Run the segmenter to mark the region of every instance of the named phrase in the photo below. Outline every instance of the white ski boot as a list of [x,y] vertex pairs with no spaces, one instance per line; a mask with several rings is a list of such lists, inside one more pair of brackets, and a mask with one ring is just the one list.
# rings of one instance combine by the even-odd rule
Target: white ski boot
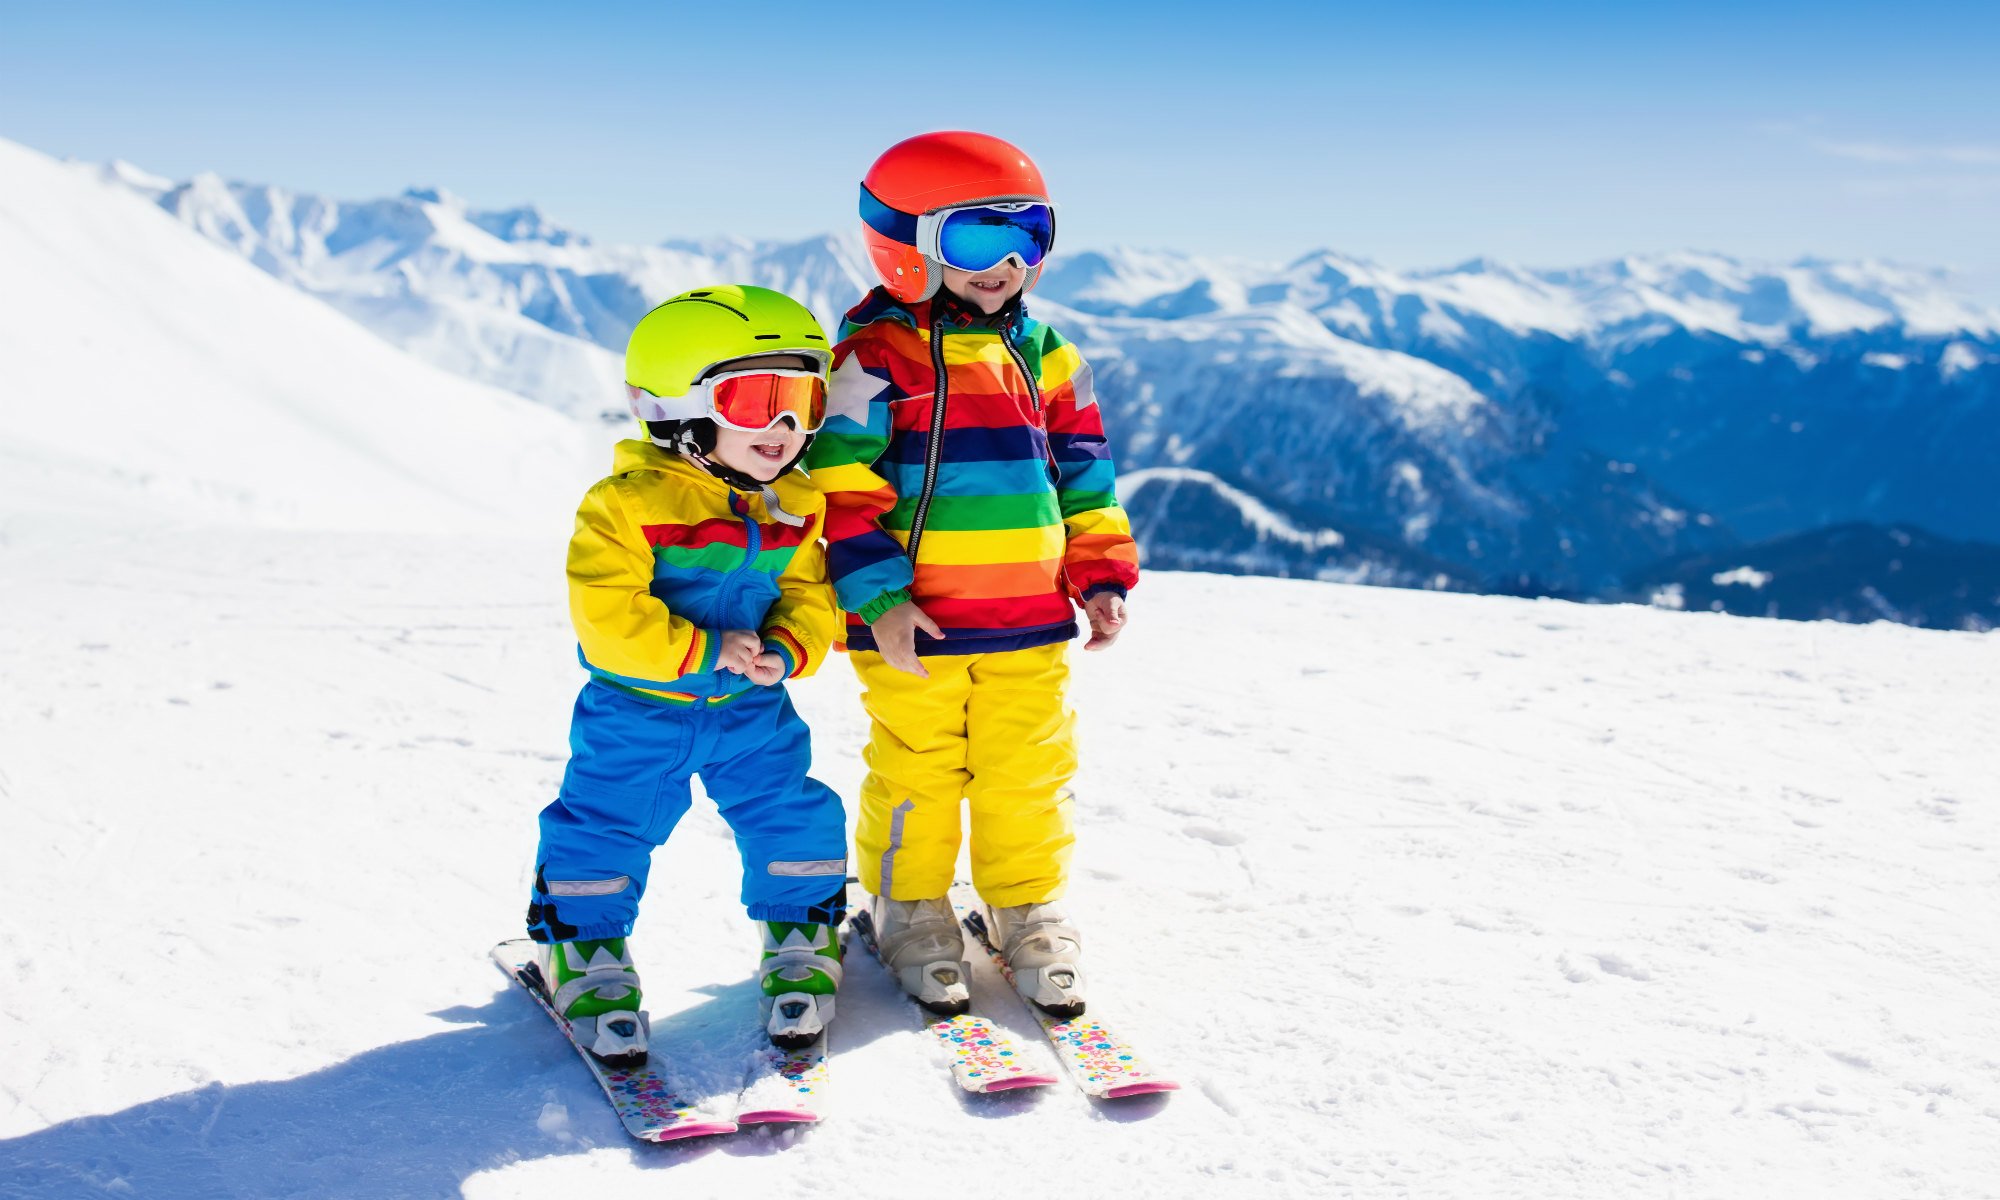
[[763,945],[760,973],[769,1041],[786,1051],[804,1049],[818,1039],[834,1016],[836,994],[843,972],[841,944],[831,925],[760,920]]
[[628,1070],[644,1065],[648,1054],[648,1030],[639,977],[622,938],[544,944],[539,947],[537,965],[552,1007],[568,1024],[577,1043],[610,1068]]
[[969,1011],[968,966],[964,961],[964,941],[949,898],[900,901],[872,895],[869,912],[880,956],[904,989],[924,1009],[942,1016],[956,1016]]
[[1039,1009],[1058,1019],[1071,1020],[1085,1012],[1085,977],[1080,961],[1081,935],[1057,903],[1047,902],[1004,907],[985,906],[986,937],[1006,957],[1017,991]]

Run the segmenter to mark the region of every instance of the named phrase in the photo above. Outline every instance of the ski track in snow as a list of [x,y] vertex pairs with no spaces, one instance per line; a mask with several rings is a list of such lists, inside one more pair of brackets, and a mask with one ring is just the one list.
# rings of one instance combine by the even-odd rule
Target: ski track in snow
[[[829,1196],[977,1195],[996,1186],[986,1164],[1031,1163],[1076,1196],[1989,1196],[2000,1173],[2000,981],[1993,727],[2000,639],[1886,626],[1834,626],[1198,575],[1149,576],[1119,647],[1076,659],[1084,748],[1073,906],[1087,937],[1098,1009],[1187,1088],[1175,1097],[1096,1105],[1068,1089],[985,1098],[958,1095],[882,971],[855,958],[836,1027],[835,1112],[828,1126],[657,1148],[630,1144],[570,1049],[485,960],[489,945],[519,932],[537,811],[558,785],[577,672],[562,605],[559,541],[268,532],[91,530],[41,516],[0,524],[0,833],[15,878],[0,1000],[0,1194],[16,1197],[719,1195],[794,1190]],[[636,948],[662,1048],[715,1079],[751,1044],[756,940],[735,902],[737,864],[724,826],[700,803],[656,862]],[[841,660],[795,690],[815,733],[819,774],[852,797],[864,728],[850,671]],[[987,970],[975,979],[984,1008],[1041,1054],[1033,1026]]]

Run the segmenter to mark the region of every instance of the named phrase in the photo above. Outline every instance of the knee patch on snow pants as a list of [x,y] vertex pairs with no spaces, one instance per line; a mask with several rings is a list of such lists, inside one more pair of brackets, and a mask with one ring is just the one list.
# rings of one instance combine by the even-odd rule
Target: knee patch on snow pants
[[972,877],[981,897],[999,906],[1054,900],[1064,890],[1074,840],[1066,786],[1076,771],[1075,721],[1066,704],[1067,644],[986,654],[926,656],[929,679],[920,679],[889,667],[877,652],[851,653],[872,725],[856,830],[858,876],[869,891],[901,900],[944,896],[951,884],[961,841],[961,804],[970,815]]

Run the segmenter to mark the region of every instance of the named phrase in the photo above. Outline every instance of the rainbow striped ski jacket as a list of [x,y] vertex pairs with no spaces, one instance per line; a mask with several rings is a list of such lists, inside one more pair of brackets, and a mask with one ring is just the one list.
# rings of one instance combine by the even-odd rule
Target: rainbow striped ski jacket
[[987,653],[1048,644],[1076,636],[1073,603],[1107,590],[1123,594],[1138,581],[1137,553],[1126,515],[1114,496],[1115,475],[1087,367],[1074,346],[1015,304],[990,319],[942,293],[931,301],[905,306],[878,287],[846,316],[836,354],[826,421],[807,457],[812,482],[825,494],[828,567],[847,617],[847,646],[875,649],[869,623],[898,602],[913,600],[947,632],[943,640],[917,634],[919,654]]
[[715,668],[724,630],[759,630],[767,647],[788,663],[788,678],[811,674],[823,662],[838,634],[839,616],[818,542],[824,515],[824,500],[802,475],[790,472],[772,484],[782,509],[805,520],[796,525],[774,518],[760,495],[746,495],[675,454],[642,440],[623,440],[614,449],[614,473],[590,488],[579,508],[567,558],[570,609],[581,661],[595,681],[647,699],[680,704],[721,702],[756,686],[745,676]]

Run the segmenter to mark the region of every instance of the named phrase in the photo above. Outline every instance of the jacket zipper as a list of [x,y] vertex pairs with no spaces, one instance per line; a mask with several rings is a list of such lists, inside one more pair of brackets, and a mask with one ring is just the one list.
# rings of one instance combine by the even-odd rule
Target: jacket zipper
[[[1042,412],[1042,401],[1038,382],[1026,363],[1024,355],[1017,349],[1008,330],[1004,328],[1000,331],[1002,342],[1021,371],[1028,387],[1034,411],[1039,419]],[[1045,444],[1045,462],[1050,471],[1052,487],[1060,480],[1060,469],[1046,440],[1048,430],[1044,424]]]
[[1028,387],[1034,412],[1039,415],[1042,409],[1042,403],[1038,383],[1033,374],[1029,369],[1024,356],[1016,346],[1011,336],[1009,328],[1003,327],[999,333],[1003,344],[1023,375]]
[[935,381],[933,409],[928,439],[924,480],[913,516],[910,536],[906,549],[907,557],[915,564],[927,514],[936,484],[941,458],[948,389],[942,333],[942,313],[935,313],[931,323],[931,347]]
[[[732,600],[736,578],[753,563],[761,549],[761,529],[751,513],[749,497],[737,492],[732,488],[729,494],[729,503],[732,513],[741,517],[746,529],[746,552],[742,561],[733,568],[725,572],[718,586],[716,603],[721,619],[726,621],[728,608]],[[736,505],[740,498],[742,505],[742,513],[735,513]]]
[[751,511],[749,495],[732,492],[732,496],[740,496],[743,506],[742,516],[746,529],[746,554],[744,560],[729,574],[733,576],[739,574],[753,563],[761,549],[761,529]]
[[[1038,382],[1013,340],[1009,329],[1003,328],[1001,332],[1001,341],[1021,371],[1028,387],[1034,411],[1039,418],[1042,411],[1042,401]],[[1050,471],[1052,486],[1059,486],[1060,468],[1046,440],[1047,431],[1044,426],[1045,442],[1045,461]],[[1080,592],[1070,577],[1066,561],[1059,566],[1059,573],[1067,590],[1073,594],[1080,596]]]

